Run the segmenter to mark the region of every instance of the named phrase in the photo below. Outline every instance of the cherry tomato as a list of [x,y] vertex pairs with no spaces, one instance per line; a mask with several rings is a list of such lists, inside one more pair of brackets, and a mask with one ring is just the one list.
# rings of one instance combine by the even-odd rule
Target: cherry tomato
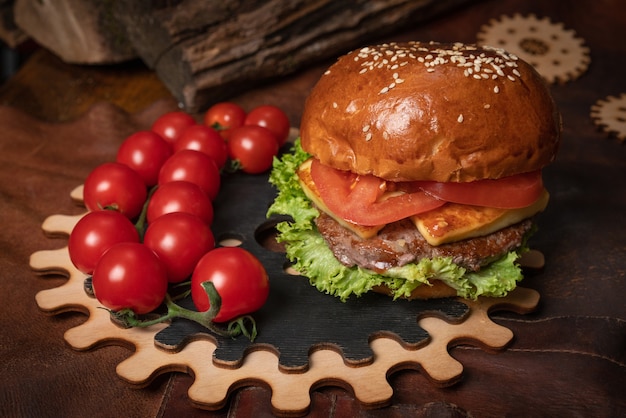
[[120,213],[113,210],[106,210],[102,211],[89,212],[79,220],[72,230],[68,242],[68,250],[71,261],[78,270],[86,274],[91,275],[96,265],[103,253],[115,244],[122,242],[139,242],[139,235],[137,230],[130,220]]
[[157,184],[159,171],[164,162],[172,155],[172,150],[171,145],[155,132],[151,131],[139,131],[126,138],[119,148],[116,157],[116,161],[126,165],[133,169],[141,176],[148,187]]
[[251,174],[256,174],[264,172],[271,168],[274,156],[278,153],[279,147],[274,135],[266,128],[254,125],[247,125],[234,129],[231,133],[228,143],[229,155],[231,159],[237,161],[244,172]]
[[200,259],[193,273],[191,288],[193,301],[198,311],[202,312],[208,310],[210,306],[208,297],[201,284],[206,281],[212,281],[222,301],[221,309],[214,319],[215,322],[226,322],[243,315],[251,313],[261,308],[265,303],[269,294],[269,280],[265,269],[259,260],[251,253],[239,247],[220,247],[209,252]]
[[168,281],[172,283],[178,283],[190,277],[197,263],[203,255],[215,247],[214,237],[209,226],[196,216],[180,212],[176,212],[163,215],[150,224],[146,230],[144,237],[144,244],[155,252],[165,267],[167,273]]
[[160,185],[152,195],[148,204],[146,218],[149,224],[153,222],[159,217],[168,213],[181,212],[188,213],[198,217],[207,225],[211,225],[214,215],[213,204],[209,198],[198,185],[185,181],[174,181]]
[[245,111],[237,104],[229,102],[220,102],[210,107],[204,115],[204,125],[209,126],[219,130],[223,138],[229,139],[231,130],[238,127],[243,126],[246,115]]
[[139,174],[129,167],[123,164],[115,162],[110,162],[102,164],[94,169],[87,177],[84,184],[83,195],[85,206],[91,211],[101,210],[105,208],[114,208],[126,216],[131,219],[135,218],[141,211],[147,196],[147,189],[143,180]]
[[211,127],[203,125],[195,125],[185,130],[182,135],[178,138],[174,144],[174,151],[179,151],[185,149],[190,149],[202,152],[213,158],[220,169],[225,165],[228,157],[228,153],[226,143],[220,133]]
[[158,184],[162,185],[169,182],[176,181],[187,181],[197,185],[208,195],[211,200],[215,199],[219,190],[221,181],[219,168],[213,159],[207,155],[199,151],[187,149],[175,153],[164,163],[159,174]]
[[290,122],[285,112],[278,107],[271,105],[262,105],[251,110],[247,115],[244,122],[245,125],[256,125],[264,127],[270,130],[275,136],[280,148],[288,139],[290,127]]
[[152,125],[151,130],[158,134],[171,144],[175,142],[187,128],[196,124],[195,119],[187,113],[182,111],[173,111],[161,115]]
[[153,311],[163,302],[167,291],[168,283],[165,268],[155,253],[146,246],[139,243],[118,243],[105,252],[100,259],[93,272],[92,283],[95,295],[99,302],[106,307],[115,311],[128,308],[133,310],[137,314],[143,314]]

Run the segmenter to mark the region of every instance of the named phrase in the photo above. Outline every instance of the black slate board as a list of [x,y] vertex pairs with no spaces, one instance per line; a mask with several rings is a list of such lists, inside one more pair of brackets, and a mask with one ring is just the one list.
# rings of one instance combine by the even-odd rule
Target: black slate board
[[[209,338],[216,342],[215,361],[225,364],[235,365],[242,360],[247,351],[262,348],[278,353],[280,366],[287,369],[306,369],[309,354],[316,349],[329,348],[342,353],[347,363],[358,364],[371,362],[374,356],[368,344],[371,339],[383,336],[395,339],[407,347],[417,347],[428,342],[428,333],[417,325],[418,318],[425,315],[437,316],[452,322],[460,322],[468,312],[468,307],[454,298],[422,301],[393,300],[388,296],[372,293],[343,302],[332,296],[320,292],[310,284],[306,277],[290,275],[284,271],[289,262],[283,253],[273,251],[261,245],[261,238],[271,231],[277,219],[266,219],[266,213],[276,194],[276,190],[268,183],[268,175],[249,175],[239,172],[224,175],[220,192],[214,203],[215,217],[212,228],[217,242],[229,238],[241,240],[242,246],[261,260],[269,275],[271,288],[268,300],[264,307],[253,315],[257,323],[259,334],[253,344],[244,337],[233,339],[211,336],[201,326],[186,320],[177,320],[156,335],[156,343],[165,348],[179,350],[189,341],[200,338]],[[189,307],[194,307],[189,297],[180,304]]]

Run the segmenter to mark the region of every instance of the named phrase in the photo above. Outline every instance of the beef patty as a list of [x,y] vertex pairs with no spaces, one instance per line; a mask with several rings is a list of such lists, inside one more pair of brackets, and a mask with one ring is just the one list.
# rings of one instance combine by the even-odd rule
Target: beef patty
[[532,228],[532,221],[528,219],[488,235],[437,246],[430,245],[419,232],[411,221],[406,219],[386,225],[375,237],[363,239],[340,225],[331,217],[322,212],[316,220],[317,227],[337,259],[343,264],[349,267],[356,265],[378,272],[382,272],[390,268],[416,262],[424,258],[451,257],[454,263],[472,271],[476,271],[510,251],[519,247],[523,243],[524,235]]

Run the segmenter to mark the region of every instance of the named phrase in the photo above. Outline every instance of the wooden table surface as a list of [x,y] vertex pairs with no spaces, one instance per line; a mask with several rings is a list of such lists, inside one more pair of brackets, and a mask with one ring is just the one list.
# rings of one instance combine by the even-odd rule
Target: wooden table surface
[[[503,15],[536,13],[575,30],[590,49],[591,65],[580,78],[551,88],[562,113],[564,125],[563,142],[557,161],[545,171],[545,181],[553,199],[539,221],[540,229],[531,243],[547,257],[545,269],[526,278],[523,284],[541,294],[540,308],[530,315],[494,314],[495,321],[514,331],[515,339],[505,351],[493,354],[469,345],[454,347],[450,354],[465,366],[462,381],[448,388],[436,387],[419,371],[401,371],[388,376],[394,391],[391,406],[366,411],[348,390],[326,386],[313,391],[310,417],[386,416],[510,417],[545,416],[614,417],[626,415],[626,145],[596,128],[590,116],[590,107],[599,99],[626,93],[626,45],[623,41],[626,24],[626,5],[619,0],[556,2],[533,0],[481,1],[381,41],[406,39],[474,42],[482,24]],[[42,49],[34,53],[16,75],[0,88],[0,286],[0,417],[171,417],[227,417],[272,416],[269,389],[261,386],[244,387],[233,393],[224,409],[209,412],[191,405],[186,392],[194,378],[184,373],[166,373],[145,388],[135,389],[118,377],[114,368],[129,355],[129,347],[107,346],[85,352],[73,351],[62,338],[65,331],[85,321],[84,314],[73,312],[47,317],[34,303],[37,292],[64,284],[63,275],[39,277],[28,267],[31,253],[64,245],[63,238],[45,237],[40,228],[45,218],[54,213],[78,214],[81,210],[71,203],[67,195],[97,163],[112,159],[123,136],[150,123],[159,113],[177,106],[159,79],[139,62],[109,67],[69,66]],[[294,126],[298,125],[305,97],[328,63],[232,98],[246,108],[271,102],[286,109]]]

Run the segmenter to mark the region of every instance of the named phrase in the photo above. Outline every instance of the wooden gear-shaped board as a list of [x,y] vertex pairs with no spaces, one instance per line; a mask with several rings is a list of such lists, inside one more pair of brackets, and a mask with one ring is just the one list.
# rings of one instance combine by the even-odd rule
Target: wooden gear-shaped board
[[[387,380],[388,374],[403,368],[420,370],[437,386],[453,385],[461,376],[464,367],[448,353],[449,348],[457,344],[472,344],[491,351],[503,350],[514,336],[510,329],[494,323],[488,316],[495,310],[507,310],[522,314],[535,310],[540,295],[534,290],[519,287],[504,298],[480,298],[473,302],[454,298],[430,301],[394,301],[381,295],[369,295],[343,302],[319,292],[303,277],[287,274],[284,254],[268,250],[258,243],[258,235],[268,226],[264,216],[273,194],[265,176],[249,176],[237,174],[226,180],[215,203],[216,215],[213,227],[217,241],[234,237],[262,261],[268,271],[272,288],[267,305],[254,315],[259,328],[259,337],[252,344],[243,337],[225,340],[208,334],[194,324],[183,320],[142,328],[123,329],[112,323],[108,311],[84,291],[85,275],[73,267],[66,247],[32,254],[30,264],[33,270],[43,274],[64,274],[69,278],[62,286],[38,292],[36,301],[41,310],[51,314],[72,311],[85,312],[89,317],[84,323],[66,331],[65,339],[75,350],[87,350],[108,344],[135,345],[135,350],[116,369],[122,379],[139,386],[147,385],[158,375],[175,371],[193,373],[194,381],[188,392],[189,400],[202,409],[218,409],[226,403],[230,392],[242,386],[264,383],[272,390],[272,406],[277,414],[291,416],[307,413],[311,401],[310,391],[329,383],[347,388],[367,407],[384,406],[390,402],[393,391]],[[69,234],[81,216],[51,215],[41,226],[50,235]],[[78,188],[71,193],[74,199],[81,200],[82,189]],[[386,315],[363,315],[369,311]]]

